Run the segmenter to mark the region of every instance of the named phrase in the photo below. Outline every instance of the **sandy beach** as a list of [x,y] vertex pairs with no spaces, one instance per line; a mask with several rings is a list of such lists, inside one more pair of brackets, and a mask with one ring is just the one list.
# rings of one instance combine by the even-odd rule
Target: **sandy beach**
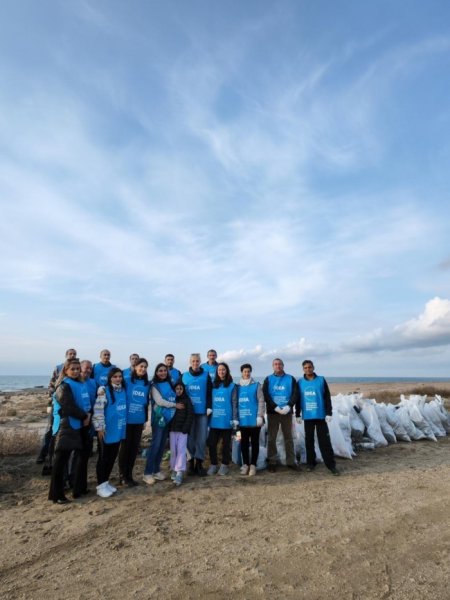
[[[93,494],[64,507],[47,502],[48,478],[42,477],[34,455],[1,456],[0,493],[0,592],[2,599],[78,598],[166,598],[173,599],[226,598],[234,594],[241,598],[344,599],[447,599],[450,565],[450,439],[445,437],[437,442],[425,441],[398,444],[360,454],[353,460],[337,459],[341,477],[332,477],[322,465],[313,473],[292,473],[281,467],[277,473],[259,472],[255,479],[240,478],[237,467],[225,478],[190,478],[177,490],[168,480],[147,488],[144,483],[134,489],[120,488],[116,496],[104,501]],[[45,428],[46,392],[0,393],[0,435]],[[358,391],[379,401],[418,391],[418,384],[332,384],[332,394]],[[438,383],[434,387],[450,399],[450,383]],[[90,461],[89,488],[95,490],[94,458]],[[135,473],[140,480],[144,461],[139,458]],[[421,389],[430,388],[428,381]]]

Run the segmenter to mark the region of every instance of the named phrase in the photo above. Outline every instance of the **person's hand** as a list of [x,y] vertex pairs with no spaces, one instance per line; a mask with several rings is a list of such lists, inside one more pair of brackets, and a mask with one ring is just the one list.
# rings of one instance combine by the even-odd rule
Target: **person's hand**
[[233,429],[237,429],[239,425],[239,421],[235,420],[231,420],[231,422],[230,423]]
[[288,405],[287,405],[281,409],[281,413],[282,415],[286,415],[290,413],[291,409],[292,408]]
[[97,396],[104,396],[105,394],[105,388],[102,386],[100,386],[97,391]]
[[211,408],[207,408],[206,412],[207,416],[210,416],[212,414],[212,410]]
[[263,425],[264,421],[263,417],[257,417],[256,421],[256,425],[257,427],[261,427]]
[[332,417],[331,415],[327,415],[325,418],[325,420],[327,424],[331,422],[332,421]]
[[282,409],[278,406],[276,406],[274,410],[275,412],[279,414],[283,414]]
[[300,417],[296,417],[296,421],[298,425],[301,425],[302,423],[302,418]]
[[85,427],[89,425],[90,424],[91,416],[89,413],[84,420],[83,422],[83,426],[85,426]]
[[178,403],[178,401],[175,405],[175,408],[179,410],[183,410],[185,407],[186,406],[182,403]]
[[103,441],[104,437],[104,431],[102,430],[98,430],[100,431],[97,431],[98,440],[101,442]]

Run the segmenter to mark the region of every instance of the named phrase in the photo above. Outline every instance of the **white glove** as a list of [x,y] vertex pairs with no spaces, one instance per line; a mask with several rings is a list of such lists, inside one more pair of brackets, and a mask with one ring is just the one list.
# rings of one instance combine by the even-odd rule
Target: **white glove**
[[325,420],[327,424],[331,422],[332,420],[332,416],[328,415],[325,418]]
[[290,413],[291,409],[292,408],[288,405],[287,405],[281,409],[281,413],[282,415],[286,415]]
[[263,425],[264,421],[263,417],[257,417],[256,421],[256,425],[257,427],[261,427]]
[[211,408],[207,408],[206,413],[207,416],[210,416],[212,414],[212,410]]
[[239,425],[239,421],[235,420],[231,420],[230,423],[233,429],[237,429]]
[[274,412],[278,413],[279,414],[285,414],[281,411],[283,410],[278,406],[276,406],[274,410]]
[[300,417],[296,417],[296,420],[297,424],[301,425],[302,423],[302,418]]
[[47,414],[51,414],[52,412],[52,406],[47,406],[46,410]]

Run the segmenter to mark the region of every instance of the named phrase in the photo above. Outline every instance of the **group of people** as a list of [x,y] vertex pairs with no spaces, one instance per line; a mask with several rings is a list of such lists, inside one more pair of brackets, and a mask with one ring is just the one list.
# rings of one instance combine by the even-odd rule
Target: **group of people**
[[[292,430],[294,416],[299,423],[304,420],[307,461],[307,470],[312,471],[316,467],[315,431],[325,466],[335,475],[339,475],[327,427],[332,414],[331,397],[326,380],[315,373],[312,360],[302,361],[303,375],[298,381],[284,371],[283,361],[279,358],[272,360],[273,373],[266,377],[262,385],[252,378],[252,366],[247,363],[240,367],[241,375],[238,385],[234,381],[226,362],[217,362],[217,352],[211,349],[207,354],[207,362],[201,363],[200,354],[191,353],[188,371],[182,373],[174,367],[175,357],[170,353],[156,367],[151,380],[148,375],[148,361],[136,354],[130,355],[130,367],[123,370],[112,364],[110,350],[101,350],[99,362],[79,361],[75,349],[68,349],[64,363],[56,367],[49,385],[51,400],[50,424],[38,462],[45,460],[46,454],[51,456],[49,500],[62,505],[70,501],[64,493],[69,462],[73,498],[87,494],[87,468],[96,435],[98,450],[96,469],[98,495],[104,499],[117,492],[117,488],[108,481],[117,458],[121,484],[130,487],[138,485],[133,473],[144,427],[150,417],[152,435],[146,458],[143,480],[148,486],[167,478],[160,468],[164,452],[169,439],[171,480],[179,487],[186,473],[199,476],[228,475],[233,432],[240,430],[242,459],[241,476],[256,476],[261,427],[267,421],[267,459],[269,472],[276,472],[278,461],[276,441],[280,428],[284,439],[287,468],[301,470],[295,458]],[[207,446],[209,451],[209,469],[204,466]],[[220,462],[218,450],[221,441]]]

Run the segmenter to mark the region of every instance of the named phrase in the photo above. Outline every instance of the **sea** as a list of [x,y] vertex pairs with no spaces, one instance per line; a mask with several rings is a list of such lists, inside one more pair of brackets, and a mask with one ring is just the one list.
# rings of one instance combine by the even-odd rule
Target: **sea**
[[[350,383],[354,384],[367,383],[411,383],[444,382],[450,382],[450,378],[436,377],[337,377],[327,376],[326,378],[329,383]],[[27,376],[17,375],[5,375],[0,377],[0,391],[16,391],[26,389],[34,389],[47,388],[50,378],[48,375],[31,375]],[[255,377],[256,380],[262,382],[265,377]],[[235,381],[239,381],[238,377]]]

